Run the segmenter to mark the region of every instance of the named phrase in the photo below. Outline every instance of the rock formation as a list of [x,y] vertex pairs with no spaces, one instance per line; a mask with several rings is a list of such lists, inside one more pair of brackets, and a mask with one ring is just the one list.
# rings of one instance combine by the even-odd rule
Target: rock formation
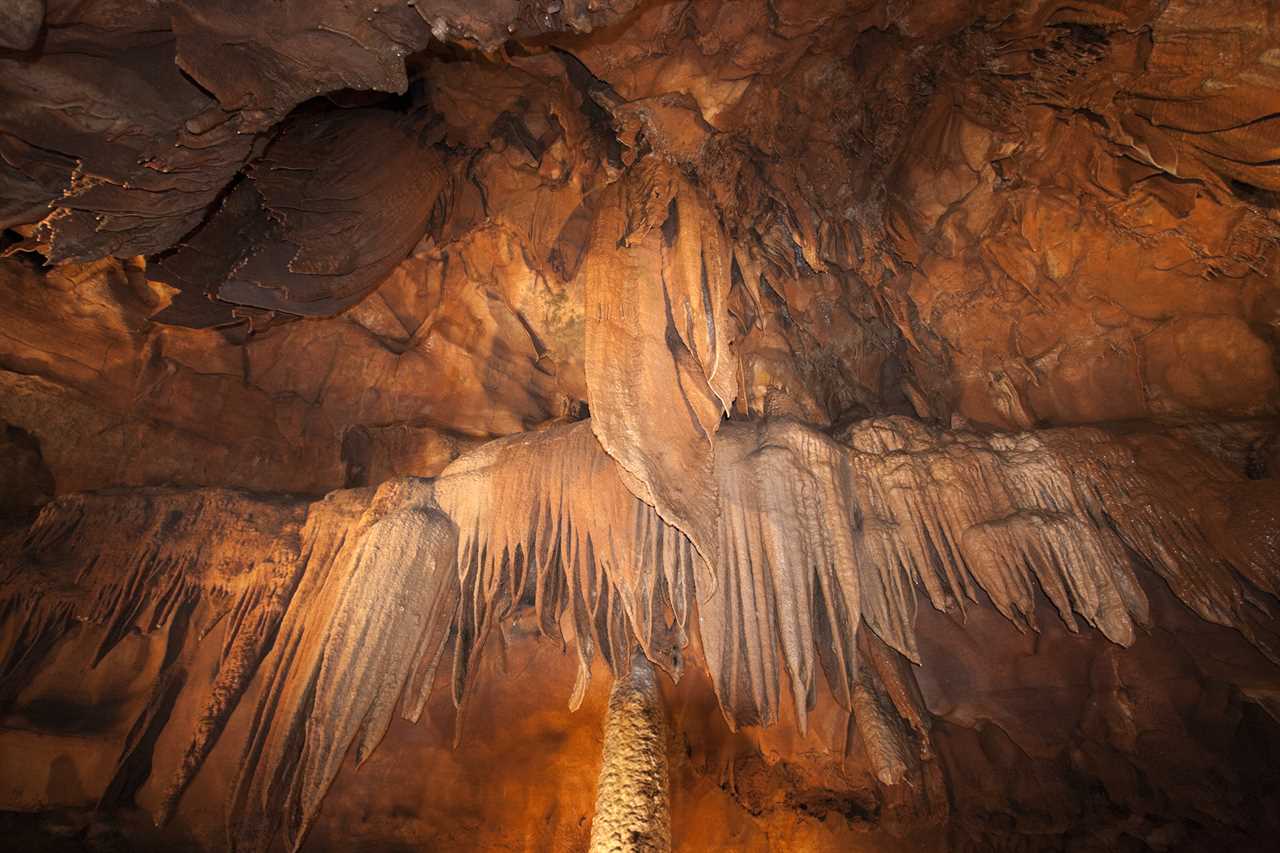
[[654,671],[647,658],[638,655],[631,661],[628,673],[616,681],[611,691],[604,735],[604,746],[590,846],[591,851],[667,851],[671,849],[667,768],[667,732]]
[[43,0],[0,10],[0,824],[29,849],[56,849],[68,835],[92,849],[646,849],[613,791],[631,696],[667,733],[636,730],[669,784],[669,815],[652,824],[654,850],[1270,849],[1280,817],[1280,18],[1269,0],[961,0],[906,4],[880,0],[451,0],[314,2]]

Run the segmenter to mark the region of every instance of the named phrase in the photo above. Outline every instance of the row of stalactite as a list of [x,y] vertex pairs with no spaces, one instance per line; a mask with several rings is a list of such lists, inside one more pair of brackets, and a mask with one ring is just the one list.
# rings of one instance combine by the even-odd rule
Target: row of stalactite
[[[977,606],[980,591],[1016,624],[1031,625],[1037,587],[1073,629],[1077,615],[1123,645],[1150,617],[1126,551],[1141,556],[1185,603],[1209,621],[1233,626],[1274,658],[1264,595],[1280,591],[1274,537],[1204,524],[1194,498],[1248,488],[1247,481],[1192,448],[1156,443],[1158,468],[1139,463],[1139,447],[1095,430],[1058,430],[1016,437],[941,432],[898,418],[858,424],[839,440],[791,421],[726,422],[716,435],[714,543],[700,545],[637,496],[585,421],[497,440],[461,457],[435,481],[406,478],[371,489],[343,490],[310,504],[217,490],[153,490],[62,498],[44,508],[29,530],[5,545],[0,595],[0,697],[13,695],[76,620],[102,625],[99,660],[130,630],[179,629],[197,639],[220,627],[224,645],[218,671],[208,691],[159,818],[171,813],[255,678],[262,682],[228,816],[229,836],[237,850],[265,850],[279,831],[296,850],[352,743],[359,763],[376,747],[395,712],[416,721],[451,649],[450,681],[460,725],[486,643],[502,623],[530,609],[542,633],[573,645],[581,667],[571,704],[579,702],[596,652],[624,685],[646,683],[651,664],[679,677],[685,644],[696,629],[718,699],[731,727],[776,722],[786,678],[797,723],[803,727],[819,671],[854,721],[881,783],[900,783],[931,753],[927,720],[908,660],[918,660],[913,626],[918,590],[939,610]],[[175,651],[160,679],[181,685],[191,646],[171,638]],[[143,716],[165,720],[175,691],[157,689]],[[142,765],[151,741],[129,743],[119,773]]]

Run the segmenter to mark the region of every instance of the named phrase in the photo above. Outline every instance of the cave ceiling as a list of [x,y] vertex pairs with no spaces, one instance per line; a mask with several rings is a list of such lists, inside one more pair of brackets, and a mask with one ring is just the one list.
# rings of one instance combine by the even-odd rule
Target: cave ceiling
[[[571,816],[592,808],[561,774],[590,789],[592,742],[611,673],[625,674],[635,646],[658,668],[672,731],[672,833],[690,849],[1187,849],[1275,837],[1280,736],[1280,10],[1272,0],[555,0],[18,0],[0,7],[0,741],[11,756],[58,755],[57,708],[113,708],[96,758],[75,759],[76,795],[44,781],[0,785],[0,810],[133,806],[212,845],[244,850],[342,846],[348,813],[416,813],[408,839],[490,850],[544,819],[547,849],[586,849]],[[531,744],[522,772],[561,812],[530,796],[519,821],[466,834],[497,815],[493,799],[467,798],[493,754]],[[438,771],[452,793],[389,806],[378,791],[405,786],[404,771],[374,749],[385,736]],[[537,671],[554,697],[522,692],[497,671]]]

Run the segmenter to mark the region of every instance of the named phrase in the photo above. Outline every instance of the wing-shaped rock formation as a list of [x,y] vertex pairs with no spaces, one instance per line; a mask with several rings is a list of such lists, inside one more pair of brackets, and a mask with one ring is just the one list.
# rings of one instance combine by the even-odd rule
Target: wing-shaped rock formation
[[[1021,629],[1035,628],[1039,589],[1071,631],[1078,616],[1123,647],[1153,623],[1130,553],[1201,617],[1238,630],[1274,661],[1274,612],[1264,598],[1277,584],[1273,529],[1236,529],[1235,553],[1255,557],[1237,565],[1197,503],[1197,492],[1243,490],[1249,483],[1193,449],[1160,436],[1114,436],[1092,428],[997,436],[933,431],[903,418],[851,426],[846,445],[792,421],[730,422],[716,434],[718,562],[704,567],[688,538],[632,494],[585,421],[485,444],[447,467],[438,481],[392,480],[376,491],[337,492],[318,504],[269,503],[228,492],[150,492],[65,499],[48,505],[19,541],[6,583],[6,694],[14,696],[74,619],[103,625],[98,661],[132,628],[167,631],[171,648],[154,693],[127,744],[110,795],[136,791],[135,768],[163,729],[189,667],[188,630],[203,638],[225,619],[223,652],[181,763],[159,809],[166,816],[202,765],[255,675],[262,678],[230,807],[229,836],[239,848],[260,849],[280,830],[297,850],[351,744],[359,766],[382,739],[397,704],[415,721],[427,701],[443,651],[453,638],[453,701],[460,709],[474,687],[489,636],[528,611],[543,636],[572,638],[580,662],[570,706],[582,703],[596,648],[614,672],[626,672],[632,646],[678,678],[695,608],[704,663],[731,726],[767,726],[779,720],[781,677],[791,682],[793,718],[803,731],[815,703],[818,662],[834,702],[850,712],[877,779],[894,786],[932,754],[927,711],[903,655],[919,662],[916,588],[940,611],[990,605]],[[1190,471],[1200,476],[1196,491],[1178,488]],[[1172,451],[1181,456],[1180,471],[1160,465]],[[258,567],[232,562],[259,554]],[[29,566],[44,566],[34,587]]]
[[652,824],[678,849],[1256,849],[1280,832],[1280,436],[1280,23],[1271,0],[954,0],[906,4],[889,0],[276,0],[36,0],[0,9],[0,831],[35,850],[26,830],[73,815],[86,842],[118,829],[124,847],[587,849],[610,683],[645,682],[645,719],[671,723],[642,732],[644,760],[666,768],[671,813]]

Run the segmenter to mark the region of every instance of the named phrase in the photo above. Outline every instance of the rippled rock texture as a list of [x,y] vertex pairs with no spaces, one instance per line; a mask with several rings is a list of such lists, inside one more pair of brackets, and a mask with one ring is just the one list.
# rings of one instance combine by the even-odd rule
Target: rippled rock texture
[[1280,712],[1280,18],[1270,0],[946,0],[563,0],[318,0],[39,0],[0,10],[0,805],[4,827],[33,846],[587,850],[609,685],[639,653],[653,665],[669,727],[670,834],[675,849],[1268,849],[1276,833]]

